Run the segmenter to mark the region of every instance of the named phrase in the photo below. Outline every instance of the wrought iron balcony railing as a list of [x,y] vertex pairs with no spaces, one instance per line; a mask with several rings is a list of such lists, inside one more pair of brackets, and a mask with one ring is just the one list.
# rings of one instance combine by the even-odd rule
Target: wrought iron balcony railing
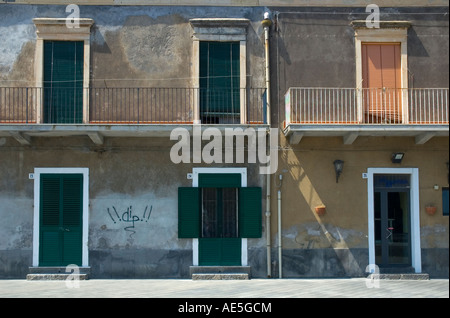
[[167,88],[57,88],[15,87],[0,87],[0,123],[7,124],[128,124],[132,125],[141,124],[190,124],[194,123],[211,124],[262,124],[266,123],[265,88],[229,89]]
[[314,125],[335,124],[346,125],[350,124],[367,125],[440,125],[449,124],[449,103],[448,88],[389,89],[388,88],[376,89],[335,88],[290,88],[285,97],[286,116],[285,125],[296,124]]

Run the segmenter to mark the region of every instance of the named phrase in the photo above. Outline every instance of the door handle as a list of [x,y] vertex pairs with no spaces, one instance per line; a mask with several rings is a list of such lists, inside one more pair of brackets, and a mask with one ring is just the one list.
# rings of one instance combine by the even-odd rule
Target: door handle
[[393,232],[391,232],[395,229],[392,227],[390,227],[386,229],[388,232],[388,236],[387,234],[386,239],[389,239],[393,234]]
[[61,231],[70,232],[70,229],[61,227],[59,227],[60,232]]

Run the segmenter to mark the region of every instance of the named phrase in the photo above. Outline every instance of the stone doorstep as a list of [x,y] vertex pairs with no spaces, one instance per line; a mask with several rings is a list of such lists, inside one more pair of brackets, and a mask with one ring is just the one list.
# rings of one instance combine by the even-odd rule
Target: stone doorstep
[[371,279],[388,280],[429,280],[429,274],[423,273],[414,273],[412,274],[409,273],[405,274],[370,274],[367,278]]
[[251,275],[251,266],[190,266],[190,274],[193,280],[249,280]]
[[44,280],[49,281],[49,280],[60,281],[66,280],[69,276],[75,280],[88,280],[88,275],[86,274],[28,274],[27,276],[27,280],[32,281],[40,280]]
[[70,276],[75,279],[82,280],[88,280],[90,272],[90,267],[78,267],[78,273],[73,273],[72,270],[67,270],[67,267],[29,267],[29,273],[27,276],[27,280],[66,280]]
[[192,274],[192,280],[249,280],[249,275],[244,273],[198,273],[196,274]]
[[[40,266],[42,267],[29,267],[29,273],[32,274],[69,274],[72,272],[68,270],[67,271],[67,267],[46,267]],[[90,272],[90,267],[79,267],[78,266],[79,274],[89,274]]]

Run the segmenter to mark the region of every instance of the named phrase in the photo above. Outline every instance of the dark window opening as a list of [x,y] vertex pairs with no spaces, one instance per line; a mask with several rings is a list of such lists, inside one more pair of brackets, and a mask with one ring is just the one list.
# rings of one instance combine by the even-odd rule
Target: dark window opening
[[238,238],[238,188],[202,188],[202,238]]

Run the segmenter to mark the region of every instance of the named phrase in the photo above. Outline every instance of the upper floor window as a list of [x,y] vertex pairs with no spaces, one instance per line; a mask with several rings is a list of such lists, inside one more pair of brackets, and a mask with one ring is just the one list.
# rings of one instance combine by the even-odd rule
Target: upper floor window
[[194,87],[200,89],[200,99],[194,110],[194,122],[206,124],[241,124],[247,122],[247,106],[246,99],[247,77],[247,28],[250,20],[244,19],[208,19],[192,19],[190,22],[194,30],[193,38],[194,42],[193,55],[193,69]]
[[225,123],[240,124],[240,42],[208,42],[204,41],[200,43],[200,91],[201,95],[200,110],[201,122],[205,124],[214,124]]
[[36,45],[35,71],[36,85],[41,94],[36,94],[36,123],[76,124],[89,122],[89,93],[90,43],[90,29],[94,22],[92,19],[82,18],[78,20],[79,28],[67,28],[66,19],[51,18],[37,18],[32,20],[36,27],[37,38]]

